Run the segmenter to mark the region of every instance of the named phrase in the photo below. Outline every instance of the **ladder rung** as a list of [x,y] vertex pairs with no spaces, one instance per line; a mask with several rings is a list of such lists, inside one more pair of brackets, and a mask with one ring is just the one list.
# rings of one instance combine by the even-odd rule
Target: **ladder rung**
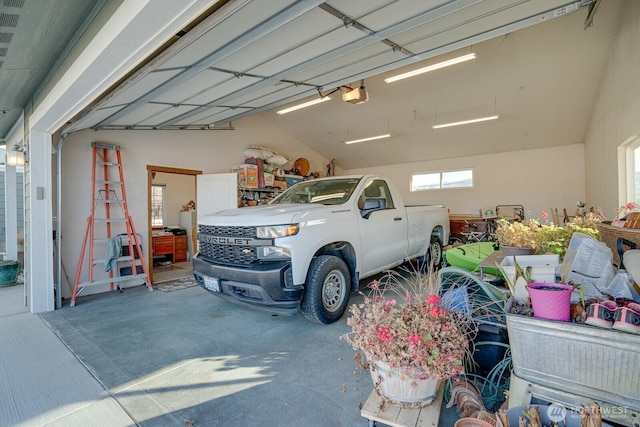
[[144,273],[139,273],[136,275],[118,276],[116,277],[101,279],[90,282],[83,282],[78,284],[78,288],[83,288],[89,286],[123,282],[125,281],[137,279],[146,279],[147,275]]
[[[132,260],[132,256],[122,256],[117,258],[114,260],[118,262],[123,261],[130,261]],[[103,264],[105,263],[105,259],[96,259],[93,261],[93,265]]]
[[96,184],[102,184],[117,185],[121,185],[123,184],[122,181],[104,180],[95,180]]
[[112,203],[116,204],[121,203],[119,204],[124,203],[124,200],[116,199],[94,199],[94,200],[97,204],[98,202],[103,203]]
[[107,166],[120,166],[120,164],[116,162],[100,161],[96,161],[97,166],[98,165]]
[[95,217],[94,222],[100,222],[104,223],[113,222],[125,222],[126,220],[126,218],[96,218]]
[[119,150],[120,148],[120,146],[112,144],[103,143],[99,142],[92,142],[91,146],[93,147],[105,149],[115,150]]

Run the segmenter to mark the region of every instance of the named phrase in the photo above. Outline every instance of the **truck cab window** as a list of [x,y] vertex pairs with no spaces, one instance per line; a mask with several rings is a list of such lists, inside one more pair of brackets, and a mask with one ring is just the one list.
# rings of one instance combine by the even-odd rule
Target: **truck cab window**
[[382,180],[373,180],[364,190],[359,200],[359,206],[360,210],[369,209],[392,209],[395,207],[386,182]]

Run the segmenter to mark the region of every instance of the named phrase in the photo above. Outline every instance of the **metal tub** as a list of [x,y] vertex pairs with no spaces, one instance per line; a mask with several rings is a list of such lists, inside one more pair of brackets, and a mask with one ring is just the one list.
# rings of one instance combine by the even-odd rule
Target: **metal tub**
[[552,321],[526,316],[507,313],[506,320],[512,354],[513,368],[515,375],[530,382],[565,392],[635,410],[640,410],[640,335],[572,323]]

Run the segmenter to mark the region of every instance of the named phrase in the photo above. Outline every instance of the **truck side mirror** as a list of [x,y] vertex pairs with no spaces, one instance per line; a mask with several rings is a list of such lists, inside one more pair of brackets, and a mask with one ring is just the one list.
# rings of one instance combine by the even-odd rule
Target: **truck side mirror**
[[384,209],[386,208],[386,199],[382,198],[368,198],[370,199],[365,199],[363,208],[361,210],[361,216],[366,219],[368,219],[372,212]]

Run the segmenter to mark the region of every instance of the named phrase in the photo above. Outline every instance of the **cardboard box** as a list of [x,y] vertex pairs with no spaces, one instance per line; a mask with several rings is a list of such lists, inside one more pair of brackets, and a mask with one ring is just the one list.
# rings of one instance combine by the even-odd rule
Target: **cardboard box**
[[277,187],[278,187],[283,190],[286,190],[288,187],[287,183],[284,181],[279,180],[275,180],[274,182],[274,186]]
[[274,174],[270,173],[264,173],[264,186],[267,187],[273,187],[274,185],[275,178]]
[[238,188],[258,188],[258,166],[249,164],[243,164],[232,167],[232,172],[238,173]]

